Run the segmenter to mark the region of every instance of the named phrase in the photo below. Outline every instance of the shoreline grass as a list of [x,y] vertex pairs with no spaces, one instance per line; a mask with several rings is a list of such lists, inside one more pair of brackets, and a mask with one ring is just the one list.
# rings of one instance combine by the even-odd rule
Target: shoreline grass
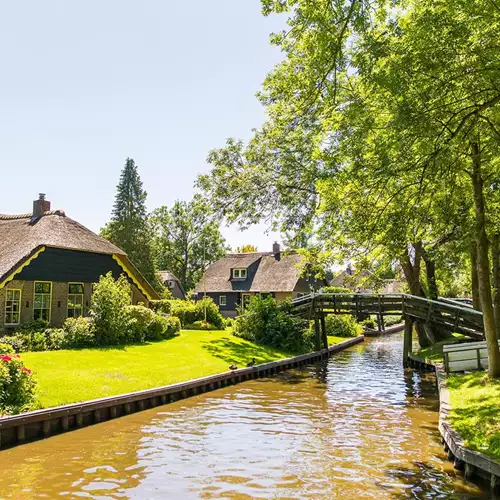
[[[294,355],[276,349],[260,346],[232,335],[230,330],[220,331],[208,331],[182,330],[176,338],[154,343],[74,350],[27,352],[21,355],[26,366],[33,370],[38,383],[38,400],[41,406],[45,408],[110,396],[172,384],[228,371],[231,363],[243,368],[254,357],[258,364],[288,357]],[[329,337],[329,344],[337,343],[346,339],[338,337]]]
[[448,375],[447,380],[447,386],[450,393],[451,410],[449,416],[450,423],[453,427],[463,438],[467,446],[473,450],[483,453],[500,462],[500,379],[490,380],[485,372],[480,371],[458,375]]

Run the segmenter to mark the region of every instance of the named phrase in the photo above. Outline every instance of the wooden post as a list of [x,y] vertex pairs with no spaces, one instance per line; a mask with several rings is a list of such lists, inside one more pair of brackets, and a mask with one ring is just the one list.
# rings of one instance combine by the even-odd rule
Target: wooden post
[[325,316],[323,313],[320,318],[321,320],[321,330],[323,346],[324,349],[328,349],[328,341],[326,327]]
[[404,366],[408,366],[408,360],[412,347],[412,338],[413,322],[411,318],[407,316],[405,319],[404,340],[403,349],[403,362]]
[[380,314],[380,321],[381,331],[385,331],[385,327],[383,314]]
[[321,350],[321,343],[320,326],[318,314],[315,310],[314,320],[315,334],[315,350],[317,351]]

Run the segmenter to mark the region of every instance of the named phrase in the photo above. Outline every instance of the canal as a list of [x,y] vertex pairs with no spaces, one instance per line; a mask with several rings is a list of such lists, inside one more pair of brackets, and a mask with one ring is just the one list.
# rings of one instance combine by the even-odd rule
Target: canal
[[455,474],[440,445],[437,429],[437,400],[434,375],[402,370],[402,337],[396,336],[370,340],[332,357],[329,361],[299,370],[285,372],[274,378],[250,381],[168,405],[0,452],[0,498],[30,499],[77,498],[108,499],[185,499],[195,498],[218,499],[274,499],[443,498],[447,499],[490,498],[486,492]]

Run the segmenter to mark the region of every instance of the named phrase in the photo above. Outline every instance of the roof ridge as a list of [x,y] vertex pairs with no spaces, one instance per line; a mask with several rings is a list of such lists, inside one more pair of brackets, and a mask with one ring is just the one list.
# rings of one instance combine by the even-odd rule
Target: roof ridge
[[[0,214],[0,220],[13,220],[26,219],[30,219],[34,216],[33,215],[32,213],[28,213],[24,214]],[[56,210],[48,211],[47,211],[42,214],[42,216],[56,215],[65,217],[66,215],[64,211],[59,209]]]

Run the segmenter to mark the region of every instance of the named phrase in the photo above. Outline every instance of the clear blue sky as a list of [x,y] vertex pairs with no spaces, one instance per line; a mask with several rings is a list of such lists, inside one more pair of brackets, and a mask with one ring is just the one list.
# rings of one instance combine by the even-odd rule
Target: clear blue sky
[[[277,49],[269,45],[269,34],[283,27],[284,18],[261,16],[260,0],[201,0],[177,2],[170,0],[90,0],[79,2],[64,0],[3,1],[1,12],[0,144],[1,148],[0,180],[2,187],[0,213],[27,213],[38,192],[46,192],[53,208],[63,208],[69,216],[97,232],[109,219],[119,174],[127,156],[135,158],[148,196],[148,209],[171,204],[176,199],[191,199],[196,174],[209,170],[205,160],[209,149],[222,146],[229,135],[248,139],[252,127],[259,126],[265,118],[263,109],[255,96],[266,73],[282,57]],[[264,235],[262,226],[242,233],[233,228],[222,229],[232,247],[245,243],[257,244],[260,250],[268,250],[277,235]]]

